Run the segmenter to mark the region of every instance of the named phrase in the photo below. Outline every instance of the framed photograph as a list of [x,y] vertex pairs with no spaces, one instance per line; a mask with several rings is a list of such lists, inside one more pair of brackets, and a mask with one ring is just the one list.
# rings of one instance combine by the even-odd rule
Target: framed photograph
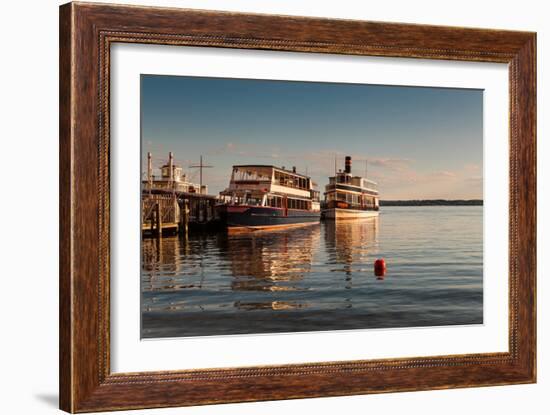
[[527,383],[536,382],[536,107],[536,34],[524,32],[98,4],[70,3],[60,7],[60,407],[69,413]]

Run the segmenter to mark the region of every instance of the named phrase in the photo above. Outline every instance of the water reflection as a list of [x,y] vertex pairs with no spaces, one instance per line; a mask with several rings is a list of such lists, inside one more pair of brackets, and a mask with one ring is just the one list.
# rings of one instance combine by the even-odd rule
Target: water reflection
[[267,310],[265,309],[274,310],[289,310],[302,308],[308,306],[303,303],[283,301],[261,302],[244,302],[238,301],[234,304],[237,309],[243,310]]
[[[471,209],[458,210],[449,217],[449,209],[440,211],[385,210],[383,217],[337,222],[328,221],[306,227],[269,232],[229,234],[225,232],[190,234],[186,238],[178,237],[151,238],[142,240],[142,333],[144,337],[153,337],[320,330],[374,327],[399,327],[422,324],[465,324],[479,321],[482,315],[482,211]],[[379,256],[386,256],[391,274],[383,281],[377,281],[373,271],[373,262]]]
[[[306,291],[312,288],[302,280],[311,272],[315,255],[319,255],[322,247],[326,255],[326,261],[330,272],[341,272],[345,274],[346,288],[350,289],[352,272],[366,272],[368,254],[376,245],[378,230],[378,217],[337,223],[330,222],[297,228],[267,232],[231,234],[217,233],[181,237],[147,238],[142,241],[142,291],[151,292],[202,289],[214,268],[222,275],[233,277],[223,279],[226,286],[222,288],[235,292],[277,292]],[[267,301],[234,301],[234,306],[241,309],[286,309],[307,307],[307,301],[286,301],[272,298]],[[216,285],[222,283],[216,277]]]
[[[343,265],[343,270],[348,276],[354,271],[353,264],[365,264],[369,253],[375,249],[378,236],[378,217],[369,218],[336,222],[328,220],[324,227],[325,232],[326,250],[330,265],[331,264]],[[340,271],[342,268],[336,268],[331,271]],[[361,268],[356,271],[365,271]]]
[[[326,250],[331,272],[343,272],[345,275],[345,288],[350,291],[353,287],[353,281],[352,276],[354,272],[365,273],[371,271],[368,261],[368,256],[377,249],[378,227],[379,217],[368,218],[336,222],[329,221],[324,225],[325,232]],[[350,297],[346,296],[345,301],[348,308],[352,308],[352,301]]]
[[[234,292],[278,293],[307,290],[307,287],[297,285],[311,270],[314,253],[319,247],[321,235],[320,224],[305,227],[269,232],[234,234],[226,234],[192,235],[186,239],[175,237],[145,239],[142,244],[143,266],[142,291],[149,292],[201,289],[205,286],[215,285],[220,292],[227,290]],[[307,301],[290,301],[268,298],[264,301],[258,301],[258,296],[253,296],[254,301],[246,301],[240,298],[233,302],[234,307],[245,310],[258,309],[293,309],[307,307]],[[219,276],[210,275],[214,269],[218,270]],[[205,299],[205,303],[211,302],[211,299]]]
[[300,228],[270,232],[254,233],[235,235],[228,235],[226,248],[232,276],[231,288],[235,291],[286,291],[299,289],[293,283],[303,279],[305,274],[310,273],[313,255],[319,244],[320,236],[320,224]]

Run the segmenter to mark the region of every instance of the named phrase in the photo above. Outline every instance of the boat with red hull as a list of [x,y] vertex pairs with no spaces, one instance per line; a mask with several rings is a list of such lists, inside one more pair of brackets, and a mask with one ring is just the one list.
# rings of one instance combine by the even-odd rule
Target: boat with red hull
[[225,219],[229,231],[263,230],[284,228],[316,224],[320,222],[320,210],[319,193],[310,177],[297,173],[295,168],[289,170],[269,165],[239,165],[233,167],[229,187],[219,194],[224,203],[219,206],[221,216]]

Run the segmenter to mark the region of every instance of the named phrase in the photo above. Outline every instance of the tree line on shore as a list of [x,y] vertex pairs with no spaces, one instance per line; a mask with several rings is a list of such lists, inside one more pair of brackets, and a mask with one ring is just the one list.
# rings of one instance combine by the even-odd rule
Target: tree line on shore
[[380,206],[482,206],[484,201],[480,199],[460,200],[433,199],[427,200],[380,200]]

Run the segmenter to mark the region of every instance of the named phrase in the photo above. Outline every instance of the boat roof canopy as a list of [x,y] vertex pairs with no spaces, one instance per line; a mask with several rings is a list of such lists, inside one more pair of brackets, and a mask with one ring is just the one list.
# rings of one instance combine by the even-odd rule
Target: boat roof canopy
[[355,179],[361,179],[366,181],[375,185],[378,185],[378,183],[374,181],[367,178],[361,176],[357,176],[343,171],[338,171],[335,176],[329,176],[329,179],[334,179],[338,176],[348,176]]
[[278,167],[273,165],[233,165],[233,169],[244,169],[248,168],[253,169],[253,168],[262,169],[271,169],[281,171],[291,175],[297,176],[310,179],[310,176],[307,176],[282,167]]

